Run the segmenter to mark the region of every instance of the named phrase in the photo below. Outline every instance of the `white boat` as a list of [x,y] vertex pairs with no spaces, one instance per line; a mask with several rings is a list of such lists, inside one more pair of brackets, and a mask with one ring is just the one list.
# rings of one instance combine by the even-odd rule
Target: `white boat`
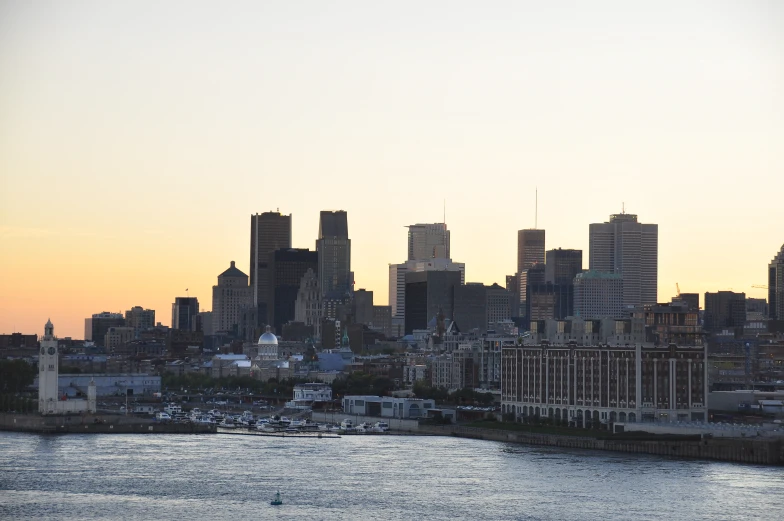
[[379,432],[381,433],[389,431],[389,426],[387,422],[386,422],[378,421],[380,422],[376,422],[372,429],[373,432]]
[[353,421],[350,419],[343,419],[345,420],[341,421],[340,427],[341,429],[346,430],[353,429],[354,427]]
[[170,421],[171,417],[168,413],[164,412],[158,412],[154,418],[158,421]]

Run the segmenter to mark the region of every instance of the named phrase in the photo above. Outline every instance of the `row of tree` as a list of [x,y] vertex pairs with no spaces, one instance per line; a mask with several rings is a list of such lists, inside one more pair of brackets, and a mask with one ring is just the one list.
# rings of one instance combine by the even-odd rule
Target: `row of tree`
[[424,381],[417,381],[413,387],[413,391],[417,398],[432,399],[438,403],[459,405],[486,406],[493,404],[493,397],[491,393],[481,392],[476,391],[470,388],[465,388],[450,392],[445,387],[433,387],[428,383]]

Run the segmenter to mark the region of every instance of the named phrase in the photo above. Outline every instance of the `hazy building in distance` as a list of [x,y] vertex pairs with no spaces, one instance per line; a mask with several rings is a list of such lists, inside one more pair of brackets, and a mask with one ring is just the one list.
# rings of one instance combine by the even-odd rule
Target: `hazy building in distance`
[[210,336],[214,334],[213,323],[212,317],[213,315],[211,311],[201,311],[194,317],[192,331],[197,332],[202,332],[204,336]]
[[547,250],[545,257],[545,282],[548,283],[562,285],[572,285],[574,278],[577,274],[582,272],[582,250],[557,248],[559,249]]
[[278,250],[269,254],[270,294],[267,299],[268,305],[268,318],[274,328],[276,334],[282,334],[282,326],[295,318],[296,301],[298,296],[302,280],[308,271],[314,271],[318,269],[318,252],[302,249],[289,248]]
[[392,317],[403,320],[405,319],[405,301],[406,273],[413,272],[438,271],[456,271],[460,273],[460,278],[461,284],[465,284],[465,263],[452,262],[451,259],[440,258],[421,261],[409,261],[399,264],[389,264],[389,304],[392,310]]
[[537,284],[529,284],[527,288],[526,303],[526,312],[525,316],[528,322],[540,320],[557,319],[564,319],[572,315],[574,310],[573,301],[573,288],[572,284],[564,284],[541,283]]
[[271,322],[267,315],[267,303],[270,293],[269,255],[273,252],[280,249],[288,249],[292,247],[292,215],[283,215],[278,212],[265,212],[261,214],[251,215],[250,265],[250,284],[252,293],[253,305],[257,307],[259,311],[258,318],[260,322],[258,326]]
[[733,332],[737,338],[742,336],[747,317],[746,312],[746,301],[745,293],[738,293],[731,291],[719,291],[715,293],[706,292],[704,299],[705,308],[704,323],[704,329],[711,333],[717,333],[725,330]]
[[322,211],[320,215],[319,230],[319,237],[315,244],[318,252],[318,278],[322,298],[347,295],[351,290],[353,283],[351,269],[351,242],[348,236],[347,213],[343,211]]
[[321,309],[322,301],[317,277],[315,269],[309,269],[301,279],[297,299],[295,303],[295,320],[313,328],[315,338],[321,338],[321,319],[322,313]]
[[768,266],[768,302],[769,318],[775,320],[784,321],[784,245]]
[[362,324],[370,326],[373,322],[373,291],[369,291],[365,289],[360,289],[356,291],[355,290],[352,301],[352,315],[353,313],[355,323]]
[[408,260],[426,260],[436,258],[450,259],[450,233],[445,223],[434,223],[432,224],[417,224],[408,226]]
[[494,329],[497,323],[511,320],[511,307],[512,293],[494,282],[491,286],[486,287],[486,329]]
[[623,278],[624,306],[629,307],[657,304],[658,258],[658,224],[643,224],[638,222],[637,215],[623,213],[611,215],[609,222],[589,224],[589,270],[621,274]]
[[218,284],[213,287],[213,302],[212,307],[214,332],[229,332],[235,335],[239,334],[240,315],[243,308],[250,306],[252,302],[251,289],[248,285],[248,276],[235,266],[235,262],[231,261],[230,267],[218,276]]
[[85,319],[85,340],[94,342],[98,346],[103,346],[107,331],[112,327],[121,327],[125,325],[125,320],[122,314],[118,313],[102,312],[103,313],[93,314],[91,318]]
[[476,329],[481,333],[485,333],[487,329],[487,287],[481,283],[468,283],[463,285],[458,285],[454,287],[454,312],[452,318],[460,329],[461,332],[467,333]]
[[175,330],[194,330],[194,320],[199,312],[199,303],[197,297],[176,297],[172,307],[172,317],[171,328]]
[[517,268],[517,274],[538,263],[545,264],[545,230],[541,229],[524,229],[518,231]]
[[104,338],[104,346],[107,352],[113,352],[124,346],[132,340],[134,339],[135,331],[133,327],[110,327],[107,331]]
[[574,316],[586,320],[609,318],[619,319],[628,316],[623,304],[623,277],[617,273],[588,270],[575,276],[574,283]]
[[519,285],[518,296],[519,294],[518,314],[514,316],[526,317],[528,310],[527,301],[528,291],[528,287],[532,285],[544,284],[546,273],[545,264],[541,263],[535,263],[517,274],[517,281]]
[[454,294],[455,287],[460,286],[461,273],[457,271],[423,271],[421,272],[410,272],[406,274],[405,304],[406,308],[405,321],[405,334],[411,334],[414,329],[426,329],[429,321],[442,313],[447,318],[453,318]]
[[140,306],[135,306],[125,312],[125,325],[128,327],[132,327],[135,331],[135,335],[137,338],[140,331],[151,329],[155,326],[155,310],[149,309],[145,309]]

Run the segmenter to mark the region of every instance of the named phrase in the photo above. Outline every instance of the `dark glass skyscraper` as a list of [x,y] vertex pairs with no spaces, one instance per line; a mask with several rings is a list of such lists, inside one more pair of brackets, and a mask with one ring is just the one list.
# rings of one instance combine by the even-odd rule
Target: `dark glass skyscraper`
[[318,268],[318,252],[302,249],[290,249],[278,250],[269,254],[270,292],[267,298],[269,319],[269,323],[273,325],[277,334],[282,334],[283,330],[282,326],[295,318],[296,300],[299,292],[302,279],[309,269],[315,272]]
[[319,232],[319,237],[315,244],[318,252],[318,277],[322,298],[342,298],[349,293],[352,288],[353,283],[351,271],[351,242],[348,236],[347,215],[346,211],[322,211],[320,215]]
[[291,215],[282,215],[278,212],[266,212],[261,214],[251,215],[250,270],[249,284],[251,288],[253,305],[257,307],[258,313],[259,326],[271,322],[271,317],[268,317],[268,299],[270,291],[270,280],[269,263],[270,253],[280,249],[287,249],[292,247],[292,224]]

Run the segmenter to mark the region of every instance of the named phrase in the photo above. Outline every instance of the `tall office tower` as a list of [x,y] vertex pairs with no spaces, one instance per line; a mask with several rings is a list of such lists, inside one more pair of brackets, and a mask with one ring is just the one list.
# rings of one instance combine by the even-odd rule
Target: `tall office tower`
[[346,211],[322,211],[320,215],[319,232],[319,237],[316,243],[316,249],[318,253],[318,277],[322,299],[337,297],[342,297],[349,293],[352,288],[353,282],[351,278],[351,242],[348,236],[347,215]]
[[435,258],[450,258],[450,233],[445,223],[434,223],[432,224],[417,224],[408,226],[408,260],[427,260]]
[[619,319],[628,317],[628,312],[624,316],[623,295],[623,279],[620,274],[590,270],[576,275],[574,282],[574,315],[580,319],[589,320],[609,318]]
[[657,304],[658,231],[658,224],[642,224],[637,221],[637,215],[623,213],[611,215],[609,222],[589,224],[589,270],[618,273],[622,275],[624,296],[623,304],[626,308]]
[[282,335],[284,324],[295,319],[295,307],[302,280],[308,271],[314,271],[318,269],[318,252],[302,249],[289,248],[278,250],[269,254],[270,287],[270,294],[267,300],[269,304],[268,308],[269,322],[275,329],[275,334]]
[[745,293],[737,293],[730,291],[721,291],[714,293],[706,292],[704,300],[705,309],[704,320],[704,329],[709,332],[716,333],[725,330],[733,331],[736,337],[742,336],[744,327],[746,322],[746,301]]
[[295,321],[303,323],[307,326],[313,327],[313,333],[316,338],[321,338],[320,326],[322,313],[321,312],[321,305],[322,305],[316,270],[309,269],[302,278],[296,300],[295,305]]
[[768,290],[768,303],[769,317],[774,320],[784,320],[784,245],[769,265]]
[[269,254],[277,250],[292,248],[292,220],[291,215],[282,215],[278,212],[266,212],[261,214],[251,215],[250,270],[250,285],[252,293],[253,304],[258,310],[259,326],[270,323],[272,319],[267,316],[268,297],[270,289],[269,280]]
[[405,299],[406,303],[405,326],[405,334],[411,334],[414,329],[426,329],[429,321],[436,318],[441,312],[445,318],[452,319],[453,315],[455,287],[460,286],[461,274],[456,271],[424,271],[406,273],[406,288]]
[[518,231],[517,271],[519,273],[537,263],[541,264],[545,264],[545,230],[541,229],[526,229]]
[[239,335],[240,315],[242,310],[252,304],[252,296],[251,289],[248,285],[248,276],[237,268],[232,260],[229,268],[218,276],[218,284],[213,287],[213,327],[215,332],[226,332]]
[[545,265],[541,263],[536,263],[531,266],[523,270],[517,274],[517,279],[519,290],[519,309],[518,307],[519,314],[515,316],[526,317],[528,309],[527,302],[528,290],[529,286],[541,284],[545,284],[545,273],[546,275]]
[[560,249],[547,250],[545,257],[546,257],[545,270],[545,282],[553,284],[566,285],[571,285],[576,275],[582,272],[582,250],[568,249]]
[[360,289],[354,292],[354,297],[352,300],[352,313],[355,323],[359,324],[370,325],[373,323],[373,291],[369,291],[365,289]]
[[405,320],[405,303],[406,273],[413,272],[438,271],[455,271],[460,272],[460,283],[465,284],[465,263],[452,262],[451,259],[440,258],[421,261],[409,261],[399,264],[389,264],[389,304],[392,309],[392,317]]
[[176,297],[175,301],[172,305],[172,315],[171,328],[175,330],[185,330],[192,331],[194,328],[194,321],[199,312],[199,303],[197,297]]
[[140,306],[136,306],[125,312],[125,325],[134,329],[135,335],[138,339],[139,332],[151,329],[155,326],[155,310],[149,309],[145,309]]

